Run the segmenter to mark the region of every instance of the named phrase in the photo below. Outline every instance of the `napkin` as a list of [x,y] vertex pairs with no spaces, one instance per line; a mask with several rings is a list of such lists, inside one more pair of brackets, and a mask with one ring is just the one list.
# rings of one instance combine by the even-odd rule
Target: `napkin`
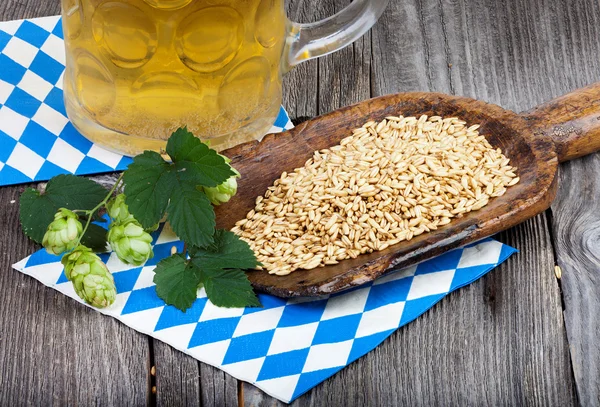
[[[0,186],[47,180],[56,175],[68,173],[78,175],[93,174],[125,169],[132,159],[103,149],[84,138],[68,120],[63,101],[62,79],[65,67],[65,55],[61,21],[58,16],[26,20],[0,22]],[[279,115],[268,133],[277,133],[293,127],[285,110],[281,108]]]
[[[193,306],[186,313],[166,304],[157,296],[153,282],[155,264],[169,255],[174,245],[181,251],[183,245],[169,227],[163,226],[153,233],[155,257],[141,267],[123,265],[114,253],[101,254],[102,258],[113,273],[118,293],[115,303],[111,307],[98,311],[117,319],[134,329],[158,339],[203,362],[218,367],[236,378],[253,384],[272,396],[284,402],[290,402],[376,347],[397,329],[418,317],[449,293],[478,279],[513,254],[515,249],[491,239],[448,252],[438,257],[408,268],[393,272],[375,281],[342,293],[322,297],[284,299],[265,294],[258,294],[263,308],[218,308],[208,300],[202,288]],[[14,268],[80,302],[70,282],[66,279],[60,258],[41,250],[15,264]]]

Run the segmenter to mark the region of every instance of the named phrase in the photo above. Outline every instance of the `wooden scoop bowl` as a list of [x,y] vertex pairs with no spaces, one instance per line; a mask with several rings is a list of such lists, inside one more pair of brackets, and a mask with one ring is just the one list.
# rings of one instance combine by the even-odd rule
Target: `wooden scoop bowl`
[[256,197],[263,194],[282,173],[303,166],[315,151],[336,145],[354,129],[371,120],[379,121],[388,116],[418,116],[425,114],[430,116],[457,117],[470,124],[481,124],[480,131],[494,147],[499,147],[518,169],[519,183],[509,188],[505,195],[492,199],[483,209],[452,220],[450,224],[393,246],[383,251],[362,255],[355,259],[345,260],[336,265],[308,270],[299,270],[287,276],[271,275],[264,271],[250,271],[248,275],[255,289],[281,297],[314,296],[330,294],[369,282],[389,271],[418,263],[447,251],[494,234],[518,224],[540,213],[549,207],[557,192],[557,164],[600,150],[600,83],[559,98],[523,114],[518,114],[495,105],[468,98],[435,93],[405,93],[382,96],[340,109],[301,124],[287,132],[268,136],[261,142],[250,142],[224,151],[243,176],[239,183],[239,193],[230,203],[217,209],[218,227],[230,229],[254,207]]

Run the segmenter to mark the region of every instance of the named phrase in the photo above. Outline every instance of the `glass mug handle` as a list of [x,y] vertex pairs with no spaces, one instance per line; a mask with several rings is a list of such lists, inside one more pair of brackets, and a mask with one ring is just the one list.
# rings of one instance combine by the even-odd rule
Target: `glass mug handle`
[[390,0],[355,0],[343,10],[328,18],[314,23],[303,24],[291,22],[286,42],[287,65],[284,69],[285,73],[301,62],[329,54],[347,46],[365,34],[377,21],[387,6]]

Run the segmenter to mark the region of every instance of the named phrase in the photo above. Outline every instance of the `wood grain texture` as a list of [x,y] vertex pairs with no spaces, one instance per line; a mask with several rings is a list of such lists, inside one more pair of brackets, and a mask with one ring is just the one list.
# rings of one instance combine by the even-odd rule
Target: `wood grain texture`
[[573,367],[581,405],[590,406],[600,405],[600,311],[600,176],[600,153],[564,165],[561,170],[558,197],[552,206],[554,239],[556,243],[557,262],[562,270],[562,289],[565,306],[564,314],[570,346]]
[[149,349],[147,337],[132,330],[112,318],[108,318],[43,285],[37,281],[12,269],[11,265],[37,249],[22,233],[18,220],[18,198],[25,187],[6,187],[0,189],[0,229],[6,237],[1,240],[0,277],[0,295],[3,299],[0,308],[0,397],[0,405],[18,406],[23,405],[146,405],[149,392]]
[[[593,155],[561,165],[558,195],[552,206],[554,239],[558,265],[563,269],[561,284],[564,303],[564,316],[579,400],[582,406],[600,406],[600,323],[597,318],[600,313],[600,242],[599,238],[600,214],[599,208],[600,186],[599,182],[600,154]],[[600,80],[600,3],[592,1],[573,2],[571,7],[564,10],[557,9],[548,23],[552,25],[553,40],[555,45],[549,49],[558,58],[550,66],[550,85],[555,87],[559,93]]]
[[0,3],[0,21],[4,21],[39,17],[57,15],[60,13],[60,0],[3,0]]
[[[395,0],[373,32],[352,47],[324,58],[299,65],[285,80],[284,105],[297,121],[373,96],[402,91],[438,91],[479,98],[519,112],[600,79],[600,4],[593,0],[481,0]],[[553,276],[553,260],[545,214],[500,236],[502,240],[519,248],[523,252],[478,282],[451,295],[424,316],[393,335],[383,345],[299,399],[294,405],[320,405],[479,404],[573,405],[576,399],[562,320],[558,286]],[[9,269],[11,263],[32,251],[16,225],[16,209],[8,204],[17,197],[19,188],[1,188],[0,194],[6,238],[1,244],[0,294],[5,298],[0,313],[0,405],[51,404],[146,404],[148,356],[134,353],[143,343],[129,344],[143,337],[121,325],[83,308],[66,306],[72,301]],[[562,284],[566,320],[581,405],[599,404],[598,329],[593,323],[598,314],[593,283],[597,285],[597,219],[580,200],[582,196],[598,196],[597,187],[587,179],[598,173],[597,156],[566,164],[560,179],[563,186],[553,207],[555,239],[565,230],[555,249],[564,268]],[[192,405],[205,401],[197,384],[188,384],[188,373],[202,374],[195,361],[173,350],[179,356],[160,355],[155,343],[155,361],[167,375],[185,362],[180,372],[182,379],[166,386],[167,377],[155,379],[162,383],[171,405],[182,405],[182,390]],[[0,20],[58,14],[58,0],[5,0],[0,3]],[[314,21],[347,4],[349,0],[291,0],[288,7],[292,19],[302,22]],[[78,336],[77,357],[71,357],[64,345],[74,327],[100,326],[112,347],[117,342],[118,351],[101,356],[99,352],[113,349]],[[279,404],[251,386],[243,386],[247,405],[274,405]],[[574,213],[573,201],[579,201],[579,212]],[[83,360],[89,350],[96,358]],[[136,390],[144,386],[144,398]],[[60,324],[51,321],[59,316]]]
[[600,150],[600,83],[596,83],[568,94],[536,107],[524,115],[535,137],[540,136],[546,136],[553,140],[557,150],[558,157],[561,163],[593,153]]
[[[262,196],[282,172],[291,172],[313,156],[313,152],[334,146],[368,120],[380,121],[392,115],[457,117],[471,124],[480,124],[480,131],[494,147],[500,148],[517,168],[520,182],[509,189],[504,196],[492,199],[483,210],[471,212],[438,229],[390,247],[383,251],[362,255],[355,259],[345,260],[336,265],[310,270],[302,270],[283,277],[258,271],[248,273],[251,283],[259,290],[282,297],[326,295],[364,284],[382,275],[392,268],[402,268],[428,259],[447,251],[502,231],[544,211],[554,198],[556,187],[556,174],[558,162],[553,139],[531,131],[528,122],[515,113],[491,104],[467,98],[436,93],[407,92],[377,97],[345,107],[302,123],[286,133],[270,135],[259,141],[250,142],[223,151],[232,161],[232,165],[245,175],[239,182],[238,194],[225,205],[216,208],[217,227],[229,229],[255,207],[255,196]],[[599,113],[590,108],[589,114]],[[571,116],[563,115],[565,122]]]
[[157,406],[194,406],[199,404],[201,400],[201,384],[200,367],[199,362],[166,344],[158,340],[150,339],[153,341],[154,361],[156,368],[156,402]]

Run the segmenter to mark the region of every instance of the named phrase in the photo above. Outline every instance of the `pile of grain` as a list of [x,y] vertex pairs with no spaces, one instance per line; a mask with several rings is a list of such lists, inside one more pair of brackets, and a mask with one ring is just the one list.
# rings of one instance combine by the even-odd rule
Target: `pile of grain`
[[503,195],[508,187],[520,181],[500,149],[494,149],[478,131],[478,124],[467,128],[465,122],[457,118],[422,117],[389,117],[381,122],[368,122],[334,147],[316,152],[306,164],[292,173],[283,173],[265,195],[256,199],[256,207],[232,229],[249,244],[266,270],[276,275],[286,275],[298,269],[311,269],[387,248],[400,242],[450,223],[452,218],[484,207],[491,198]]

